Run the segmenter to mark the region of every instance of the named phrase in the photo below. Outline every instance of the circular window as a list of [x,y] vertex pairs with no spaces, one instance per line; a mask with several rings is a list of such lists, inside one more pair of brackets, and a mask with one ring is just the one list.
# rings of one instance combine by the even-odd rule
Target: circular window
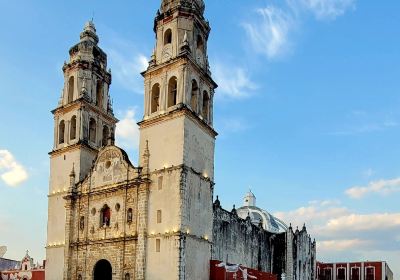
[[115,210],[118,212],[120,209],[120,205],[118,202],[115,206]]
[[96,209],[94,208],[93,207],[91,211],[92,215],[95,215],[96,213]]
[[111,161],[107,161],[105,165],[105,166],[107,169],[110,168],[111,164]]

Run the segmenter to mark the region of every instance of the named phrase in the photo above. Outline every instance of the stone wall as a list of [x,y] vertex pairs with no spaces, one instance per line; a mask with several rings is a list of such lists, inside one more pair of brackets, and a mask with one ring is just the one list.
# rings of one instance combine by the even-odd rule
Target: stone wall
[[287,249],[288,247],[287,256],[287,265],[286,269],[287,273],[287,279],[300,280],[314,280],[316,277],[316,246],[315,239],[313,242],[307,231],[306,227],[304,226],[301,231],[297,229],[294,233],[292,227],[289,227],[287,234]]
[[230,212],[221,208],[218,199],[214,204],[212,259],[218,260],[229,263],[241,264],[244,266],[266,272],[273,272],[279,274],[284,266],[285,256],[284,244],[285,234],[272,234],[259,227],[252,224],[250,219],[242,219],[237,216],[235,208]]

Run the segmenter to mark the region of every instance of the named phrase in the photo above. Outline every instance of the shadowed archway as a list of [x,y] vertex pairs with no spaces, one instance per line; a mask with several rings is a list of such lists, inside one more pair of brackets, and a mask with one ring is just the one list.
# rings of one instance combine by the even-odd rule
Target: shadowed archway
[[106,260],[102,259],[103,260],[99,260],[94,267],[94,275],[93,279],[96,280],[112,280],[112,267],[110,263]]

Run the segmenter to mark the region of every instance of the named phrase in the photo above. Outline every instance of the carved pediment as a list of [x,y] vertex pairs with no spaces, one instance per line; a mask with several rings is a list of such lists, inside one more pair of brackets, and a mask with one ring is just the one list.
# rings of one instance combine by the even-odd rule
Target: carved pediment
[[92,165],[92,170],[84,181],[82,185],[83,185],[82,192],[94,191],[112,187],[136,178],[138,177],[138,169],[133,166],[130,161],[126,153],[121,149],[115,146],[107,146],[99,152],[98,156],[93,166]]

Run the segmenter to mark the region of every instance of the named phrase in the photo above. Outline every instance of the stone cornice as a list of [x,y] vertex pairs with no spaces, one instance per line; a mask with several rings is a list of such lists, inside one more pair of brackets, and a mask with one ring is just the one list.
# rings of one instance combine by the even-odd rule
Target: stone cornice
[[182,103],[178,104],[174,110],[163,113],[165,114],[158,115],[142,121],[138,122],[140,129],[153,126],[163,122],[167,121],[184,116],[188,117],[201,127],[205,132],[215,139],[218,134],[212,127],[199,118],[199,116],[186,106],[186,105]]
[[94,245],[98,245],[111,243],[115,243],[127,241],[135,241],[138,239],[137,235],[135,235],[131,236],[119,237],[113,238],[109,238],[97,240],[89,240],[74,242],[70,242],[69,246],[77,246]]
[[90,146],[86,143],[82,141],[79,142],[56,150],[54,150],[50,152],[49,153],[50,156],[53,157],[69,152],[79,149],[86,149],[96,154],[98,153],[98,150]]
[[63,115],[69,112],[80,109],[84,109],[87,106],[92,111],[100,115],[108,121],[117,123],[119,120],[112,115],[87,101],[82,97],[64,106],[59,107],[51,111],[55,117],[56,116]]
[[191,238],[195,239],[199,241],[206,242],[210,244],[212,244],[212,243],[208,238],[208,237],[203,236],[199,236],[195,235],[182,231],[171,231],[171,232],[148,234],[147,233],[147,238],[159,238],[163,237],[170,238],[170,237]]
[[82,198],[88,196],[92,196],[106,194],[113,193],[119,190],[123,190],[137,187],[144,182],[140,177],[137,177],[137,178],[119,183],[111,185],[105,185],[101,187],[101,189],[96,190],[92,190],[88,192],[82,192],[80,191],[74,194],[75,193],[69,193],[66,197],[66,198],[71,197],[75,197],[75,198],[79,197]]
[[184,53],[180,54],[176,57],[169,60],[163,63],[154,65],[150,67],[146,70],[141,73],[141,75],[145,78],[150,75],[154,75],[153,74],[157,75],[162,72],[168,67],[175,66],[179,67],[180,66],[189,63],[201,74],[201,77],[204,77],[213,87],[215,90],[218,86],[218,84],[212,79],[211,75],[207,71],[200,67],[191,55],[187,53]]
[[191,167],[189,167],[183,164],[180,165],[168,167],[150,172],[150,175],[159,175],[165,173],[163,172],[167,172],[177,170],[181,170],[187,172],[191,172],[194,174],[198,175],[200,178],[201,179],[207,182],[210,182],[211,186],[214,186],[215,184],[213,180],[212,181],[210,177],[203,176],[205,175],[195,170]]

